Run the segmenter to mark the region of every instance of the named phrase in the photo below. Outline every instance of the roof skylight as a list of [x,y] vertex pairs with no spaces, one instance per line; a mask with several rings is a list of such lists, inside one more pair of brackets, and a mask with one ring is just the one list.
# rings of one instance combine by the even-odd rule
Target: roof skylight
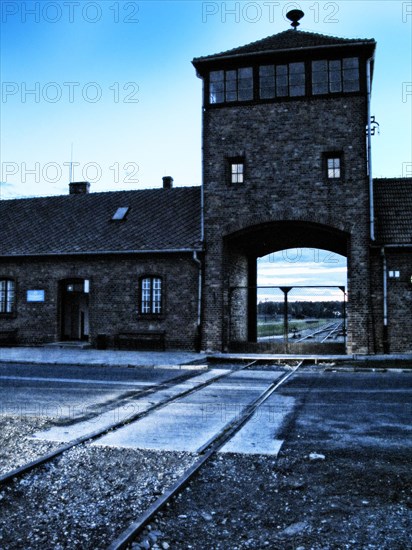
[[119,207],[114,214],[111,219],[113,221],[120,221],[124,220],[129,210],[129,207]]

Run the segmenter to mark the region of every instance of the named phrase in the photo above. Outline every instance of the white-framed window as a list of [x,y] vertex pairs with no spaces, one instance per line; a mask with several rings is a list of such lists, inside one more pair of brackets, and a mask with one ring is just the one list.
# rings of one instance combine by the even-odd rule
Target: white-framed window
[[244,181],[244,164],[242,161],[238,160],[239,161],[231,161],[230,164],[230,181],[232,184],[236,184],[243,183]]
[[10,314],[14,312],[15,306],[15,281],[11,279],[0,279],[0,314]]
[[341,179],[343,172],[342,167],[343,169],[342,162],[342,153],[329,153],[325,155],[325,165],[326,177],[328,180]]
[[141,279],[140,290],[140,313],[146,315],[158,315],[162,314],[162,280],[160,277],[152,276],[148,276]]

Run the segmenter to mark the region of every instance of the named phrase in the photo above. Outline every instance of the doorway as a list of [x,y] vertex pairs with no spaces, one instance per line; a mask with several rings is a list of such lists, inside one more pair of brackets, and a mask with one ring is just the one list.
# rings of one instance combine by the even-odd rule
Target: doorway
[[79,341],[88,341],[89,337],[89,293],[90,285],[88,279],[69,279],[61,282],[61,330],[62,340]]

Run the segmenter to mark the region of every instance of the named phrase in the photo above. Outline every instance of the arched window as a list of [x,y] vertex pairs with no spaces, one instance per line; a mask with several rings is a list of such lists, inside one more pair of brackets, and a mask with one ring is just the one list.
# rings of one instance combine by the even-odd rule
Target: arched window
[[9,314],[14,312],[15,306],[15,284],[14,280],[8,279],[0,279],[0,314]]
[[140,290],[140,314],[158,315],[162,314],[162,279],[159,277],[149,276],[141,279]]

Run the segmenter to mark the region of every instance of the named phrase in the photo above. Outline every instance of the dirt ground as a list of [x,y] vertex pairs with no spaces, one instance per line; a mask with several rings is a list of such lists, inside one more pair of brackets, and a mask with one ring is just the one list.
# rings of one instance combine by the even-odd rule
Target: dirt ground
[[[412,481],[411,456],[403,451],[377,455],[364,449],[358,453],[339,450],[327,456],[313,460],[309,459],[312,449],[308,446],[295,447],[286,445],[276,461],[273,457],[259,456],[221,455],[203,469],[183,493],[162,513],[151,527],[163,534],[157,542],[163,541],[172,549],[238,549],[305,550],[354,549],[405,550],[412,547]],[[144,535],[138,542],[144,542]]]
[[[285,395],[294,396],[297,405],[276,436],[285,441],[278,456],[246,455],[220,453],[207,463],[181,494],[162,511],[132,546],[136,549],[171,550],[177,549],[212,550],[268,549],[273,550],[412,550],[412,527],[411,378],[409,373],[322,374],[308,368],[281,390]],[[53,467],[46,468],[46,476],[36,471],[0,491],[0,548],[48,549],[104,548],[176,479],[194,458],[174,453],[89,447],[64,454]],[[28,436],[45,425],[38,419],[4,417],[0,423],[1,467],[5,471],[48,450]]]
[[[412,478],[410,373],[317,373],[307,369],[280,391],[296,398],[295,412],[285,420],[283,428],[277,435],[284,443],[278,456],[221,454],[203,468],[185,491],[166,508],[151,526],[159,536],[152,548],[210,550],[264,549],[279,550],[403,550],[412,549]],[[149,548],[148,530],[138,541],[141,548]]]

